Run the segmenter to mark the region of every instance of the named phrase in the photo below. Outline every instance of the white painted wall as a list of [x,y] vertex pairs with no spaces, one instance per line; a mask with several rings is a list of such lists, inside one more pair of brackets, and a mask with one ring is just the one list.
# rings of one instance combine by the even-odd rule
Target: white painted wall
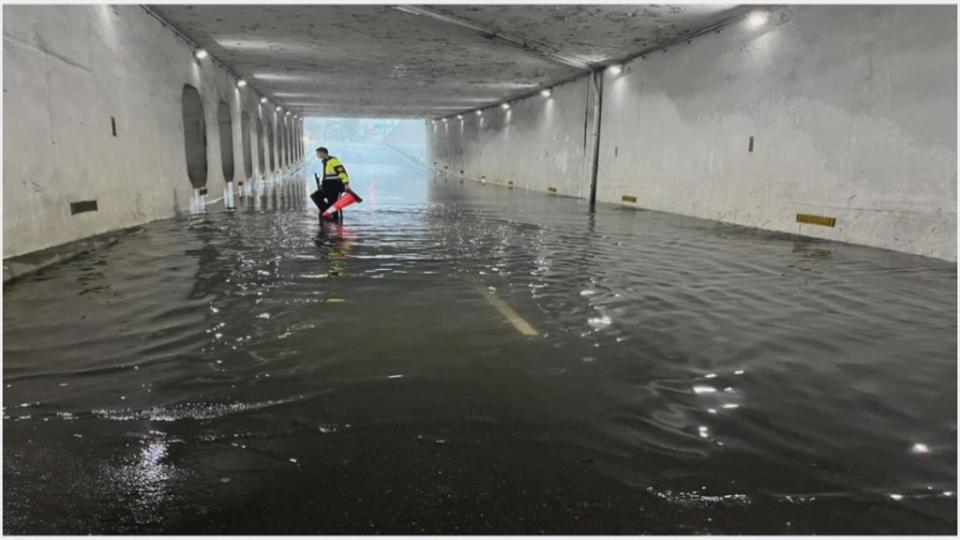
[[[637,196],[636,206],[756,227],[851,242],[956,261],[956,210],[957,34],[955,6],[794,6],[774,12],[769,24],[757,30],[744,22],[630,63],[620,76],[605,75],[598,201],[620,204],[623,195]],[[469,172],[489,165],[475,163],[495,152],[499,163],[536,161],[559,134],[543,127],[539,116],[522,115],[513,124],[466,137],[433,138],[434,158],[443,166],[465,154]],[[796,224],[797,212],[837,217],[836,228]],[[541,180],[528,182],[522,177],[535,174],[520,164],[514,168],[518,183],[540,190]],[[513,106],[524,111],[540,101],[536,96]],[[748,152],[749,136],[755,137],[754,152]],[[522,143],[513,133],[525,133]]]
[[509,111],[494,107],[483,110],[484,115],[466,114],[462,121],[455,119],[426,125],[431,153],[428,162],[436,161],[440,169],[446,167],[449,172],[477,178],[485,177],[488,182],[504,184],[513,181],[516,188],[544,191],[553,186],[560,195],[589,197],[590,171],[586,165],[592,155],[592,139],[593,93],[588,79],[580,79],[554,88],[550,98],[537,97],[513,102]]
[[[790,8],[775,15],[768,26],[757,31],[745,21],[718,34],[707,35],[688,46],[632,62],[624,75],[606,79],[598,200],[619,203],[623,194],[637,195],[640,206],[704,218],[840,240],[956,260],[956,7],[831,6]],[[797,212],[837,217],[837,228],[796,224]],[[748,137],[755,136],[754,152],[748,152]]]
[[[191,47],[137,5],[4,6],[3,29],[4,69],[4,157],[3,161],[4,259],[160,218],[188,209],[194,194],[186,173],[180,98],[184,83],[198,88],[204,102],[207,138],[207,200],[222,198],[226,186],[222,177],[217,122],[217,103],[224,99],[231,108],[236,179],[244,179],[240,113],[247,109],[252,123],[251,145],[256,143],[255,120],[261,113],[257,95],[249,88],[237,90],[234,78],[208,60],[195,61]],[[70,215],[70,202],[97,199],[99,211]],[[110,117],[116,118],[118,137],[112,137]],[[262,112],[272,120],[273,108]]]

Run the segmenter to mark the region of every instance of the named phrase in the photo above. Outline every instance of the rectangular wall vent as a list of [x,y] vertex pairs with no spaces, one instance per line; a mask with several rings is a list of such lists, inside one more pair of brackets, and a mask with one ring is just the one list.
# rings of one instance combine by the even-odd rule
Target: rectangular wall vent
[[97,200],[89,200],[87,201],[82,201],[74,202],[70,203],[71,215],[75,215],[75,214],[94,211],[98,211],[98,205]]
[[621,202],[636,203],[637,201],[637,197],[632,195],[622,195],[621,200],[623,201]]
[[551,187],[553,186],[547,188],[549,193],[554,193],[554,195],[558,191],[556,187]]
[[818,225],[829,227],[835,227],[836,223],[836,218],[816,215],[804,214],[796,214],[796,221],[799,223]]

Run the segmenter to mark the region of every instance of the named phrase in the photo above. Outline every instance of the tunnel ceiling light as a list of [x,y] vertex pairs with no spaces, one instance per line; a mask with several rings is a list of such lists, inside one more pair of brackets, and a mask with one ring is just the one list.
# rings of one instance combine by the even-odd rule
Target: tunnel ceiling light
[[500,105],[503,110],[507,110],[510,109],[510,105],[507,103],[504,103]]
[[199,48],[194,50],[194,54],[195,58],[202,60],[208,57],[208,53],[205,49]]
[[282,111],[282,107],[281,106],[277,106],[276,105],[275,110],[279,112],[280,111]]
[[614,76],[619,75],[622,71],[622,67],[619,65],[613,65],[608,68],[609,73]]
[[268,99],[265,97],[261,97],[260,99],[260,103],[264,104],[267,103]]
[[544,89],[540,91],[540,95],[545,98],[549,98],[552,94],[552,93],[550,89]]
[[243,79],[239,79],[236,84],[238,88],[243,88],[247,86],[247,82]]
[[474,113],[478,116],[482,116],[483,114],[484,113],[480,110],[478,110]]
[[463,118],[464,118],[462,114],[458,114],[457,117],[458,119],[463,120]]
[[768,22],[769,17],[767,12],[763,11],[754,11],[749,15],[748,20],[749,24],[754,28],[758,28],[764,25]]

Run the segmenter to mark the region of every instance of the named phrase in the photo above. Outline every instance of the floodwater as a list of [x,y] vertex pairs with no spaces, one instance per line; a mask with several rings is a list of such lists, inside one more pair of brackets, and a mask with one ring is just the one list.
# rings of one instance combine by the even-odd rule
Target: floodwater
[[344,146],[339,151],[366,202],[348,210],[344,226],[323,228],[297,183],[226,210],[152,223],[112,247],[51,268],[4,288],[3,500],[5,533],[954,533],[956,529],[956,268],[950,263],[857,246],[814,241],[659,213],[599,206],[594,214],[583,201],[429,176],[380,147]]

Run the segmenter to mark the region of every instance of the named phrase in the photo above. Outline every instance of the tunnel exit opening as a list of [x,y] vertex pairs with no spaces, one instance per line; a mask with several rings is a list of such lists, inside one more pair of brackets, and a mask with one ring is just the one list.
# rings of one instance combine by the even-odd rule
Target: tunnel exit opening
[[412,161],[422,165],[426,165],[426,132],[424,121],[420,119],[360,118],[331,117],[308,117],[304,119],[302,143],[303,152],[308,162],[316,160],[315,148],[322,146],[328,148],[331,154],[353,162],[382,159],[377,157],[388,154],[407,161]]

